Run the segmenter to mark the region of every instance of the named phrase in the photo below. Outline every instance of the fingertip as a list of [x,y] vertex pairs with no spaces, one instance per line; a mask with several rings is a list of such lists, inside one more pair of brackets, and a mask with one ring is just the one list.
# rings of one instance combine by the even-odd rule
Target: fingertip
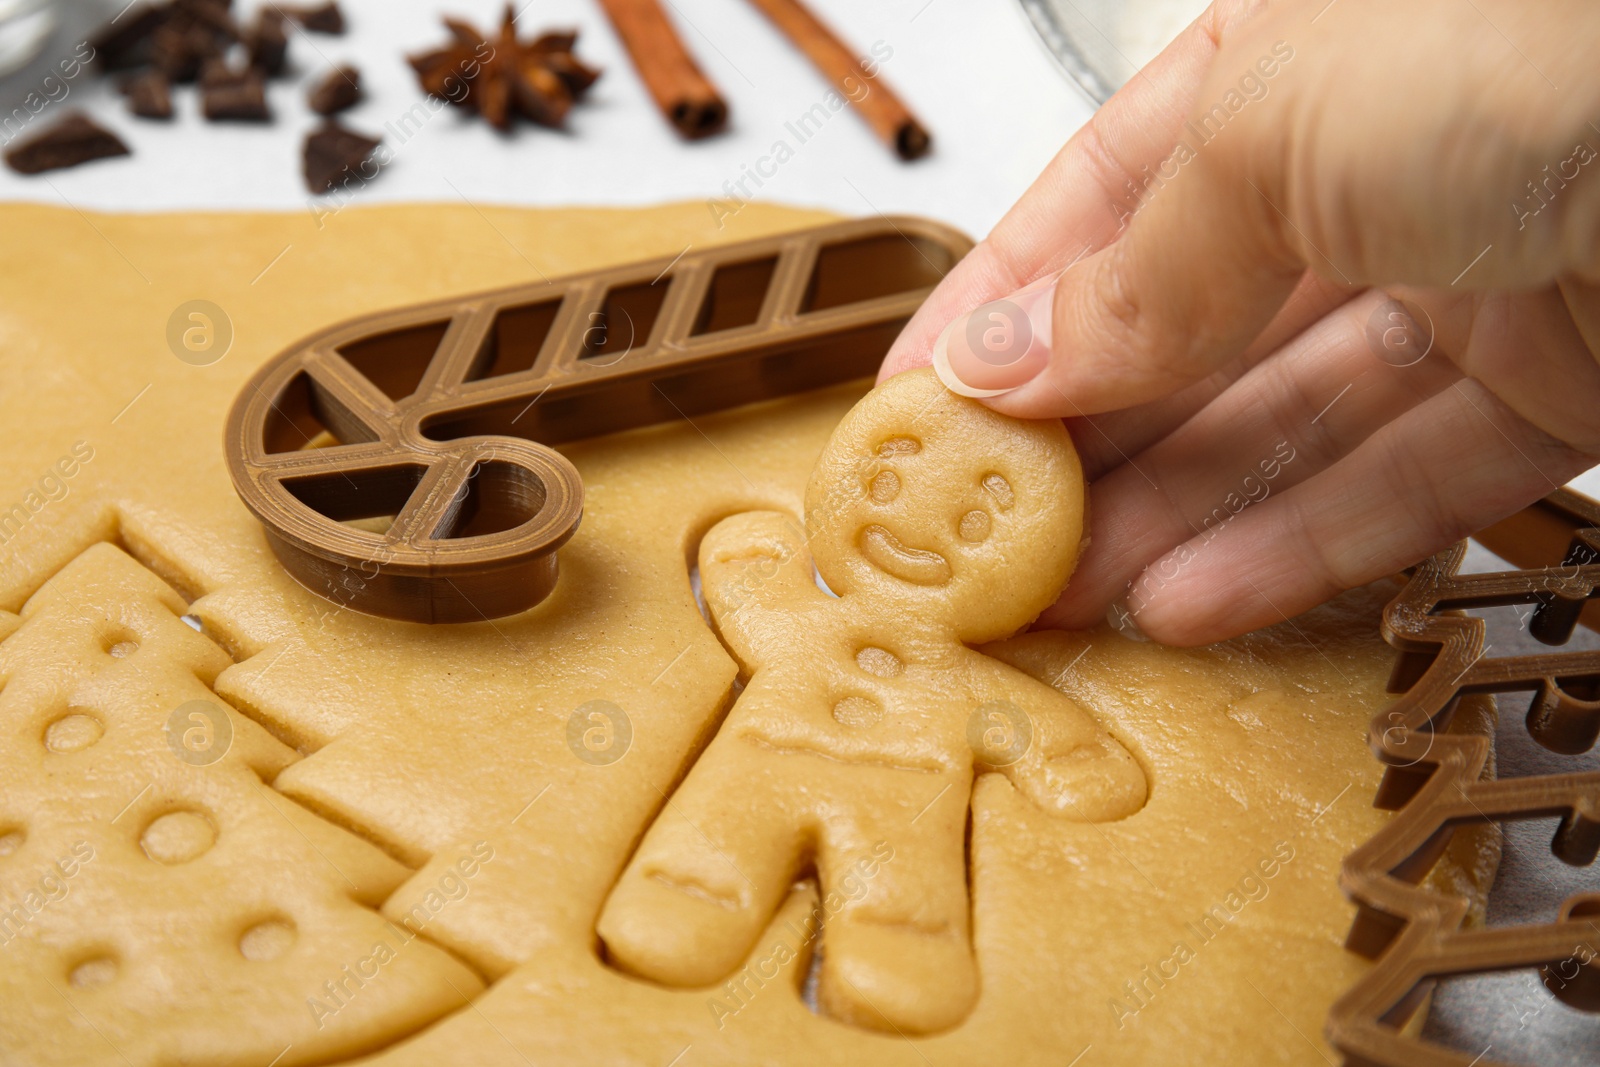
[[950,347],[951,336],[961,331],[972,316],[960,316],[948,324],[935,341],[931,355],[931,363],[937,376],[947,389],[959,395],[976,399],[983,399],[998,396],[1010,391],[1010,388],[977,388],[963,381],[951,364]]
[[1041,375],[1051,362],[1051,320],[1056,278],[1049,276],[1006,297],[990,300],[948,322],[932,344],[930,360],[939,378],[952,393],[985,400],[1011,393]]
[[1030,630],[1056,630],[1075,631],[1091,629],[1105,617],[1106,611],[1104,607],[1088,606],[1072,594],[1072,586],[1069,581],[1067,590],[1055,603],[1045,610],[1031,626]]
[[[1167,646],[1188,648],[1215,644],[1288,619],[1276,604],[1257,589],[1241,592],[1237,581],[1217,586],[1211,582],[1217,575],[1201,575],[1191,582],[1178,581],[1152,591],[1129,610],[1129,618],[1148,639]],[[1284,605],[1292,610],[1308,607],[1297,602]],[[1240,574],[1245,584],[1249,584],[1249,577]]]
[[1147,616],[1144,612],[1132,617],[1143,640],[1170,647],[1187,648],[1209,645],[1239,634],[1225,631],[1215,631],[1202,626],[1196,627],[1188,619],[1164,617],[1159,613],[1153,612]]

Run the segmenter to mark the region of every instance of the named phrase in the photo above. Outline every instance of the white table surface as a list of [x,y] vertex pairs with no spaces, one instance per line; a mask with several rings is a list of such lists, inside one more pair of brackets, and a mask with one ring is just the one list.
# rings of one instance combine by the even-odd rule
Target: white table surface
[[[1016,4],[1002,0],[812,0],[812,6],[863,56],[878,42],[892,51],[881,73],[934,134],[934,152],[913,164],[900,162],[849,108],[834,115],[803,145],[784,127],[823,99],[830,85],[751,5],[732,0],[672,0],[668,8],[688,46],[731,104],[731,131],[695,144],[682,142],[660,118],[595,0],[540,0],[518,18],[523,36],[551,27],[577,27],[579,56],[605,70],[584,103],[574,107],[565,133],[521,123],[508,137],[454,107],[440,112],[404,144],[387,134],[395,159],[352,202],[455,201],[512,205],[633,205],[726,197],[725,188],[785,139],[795,153],[761,188],[745,185],[762,199],[826,208],[849,215],[906,212],[942,219],[978,237],[987,231],[1092,111],[1087,98],[1060,72]],[[41,126],[55,110],[78,103],[124,138],[134,155],[31,178],[0,169],[0,199],[27,199],[102,210],[309,209],[300,171],[300,143],[316,119],[303,104],[307,86],[341,61],[360,68],[367,97],[341,118],[353,129],[376,134],[423,98],[404,56],[445,42],[440,11],[467,17],[484,30],[499,24],[500,0],[342,0],[350,28],[344,37],[291,33],[290,54],[298,76],[269,88],[275,123],[263,126],[203,122],[193,87],[175,89],[177,119],[167,124],[131,117],[105,80],[77,79],[63,104],[51,104],[35,122]],[[236,0],[240,12],[254,11],[253,0]]]

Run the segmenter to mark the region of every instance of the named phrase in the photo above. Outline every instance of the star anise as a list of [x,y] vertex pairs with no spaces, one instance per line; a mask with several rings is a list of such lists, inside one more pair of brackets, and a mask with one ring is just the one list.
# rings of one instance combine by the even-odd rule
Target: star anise
[[573,53],[577,32],[548,32],[529,41],[517,40],[512,5],[508,3],[498,35],[487,39],[467,22],[452,18],[442,19],[454,39],[443,48],[407,58],[425,91],[452,104],[475,110],[497,129],[508,130],[517,114],[541,125],[561,128],[573,102],[581,97],[600,75],[600,71],[581,62]]

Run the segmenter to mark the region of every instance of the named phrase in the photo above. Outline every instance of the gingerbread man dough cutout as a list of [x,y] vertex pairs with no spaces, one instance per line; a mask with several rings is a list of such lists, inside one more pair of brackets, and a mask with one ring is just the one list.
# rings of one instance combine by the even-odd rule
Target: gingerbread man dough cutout
[[[613,963],[632,973],[673,986],[710,986],[729,977],[749,954],[797,877],[814,868],[826,902],[817,1000],[825,1014],[856,1025],[904,1033],[930,1033],[959,1023],[975,1002],[979,982],[970,944],[965,838],[974,772],[997,769],[1040,808],[1073,821],[1113,821],[1139,810],[1148,794],[1145,774],[1126,749],[1078,705],[1058,691],[968,647],[1014,634],[1051,603],[1075,566],[1082,530],[1084,487],[1076,453],[1061,423],[1014,420],[945,390],[930,370],[901,374],[868,395],[840,422],[806,488],[806,532],[787,514],[763,511],[735,515],[717,524],[701,542],[699,564],[705,599],[717,629],[749,680],[719,731],[642,840],[601,914],[598,929]],[[836,598],[814,584],[812,558],[820,575]]]

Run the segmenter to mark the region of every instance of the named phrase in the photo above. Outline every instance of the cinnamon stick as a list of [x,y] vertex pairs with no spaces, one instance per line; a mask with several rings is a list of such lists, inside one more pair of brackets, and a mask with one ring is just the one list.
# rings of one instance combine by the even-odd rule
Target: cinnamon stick
[[728,106],[716,88],[704,75],[688,52],[657,0],[600,0],[648,90],[665,117],[684,138],[694,140],[720,132],[727,124]]
[[796,47],[800,49],[857,109],[876,135],[893,149],[901,159],[909,161],[924,155],[931,149],[931,136],[904,104],[879,77],[876,69],[871,70],[826,26],[798,0],[751,0]]

